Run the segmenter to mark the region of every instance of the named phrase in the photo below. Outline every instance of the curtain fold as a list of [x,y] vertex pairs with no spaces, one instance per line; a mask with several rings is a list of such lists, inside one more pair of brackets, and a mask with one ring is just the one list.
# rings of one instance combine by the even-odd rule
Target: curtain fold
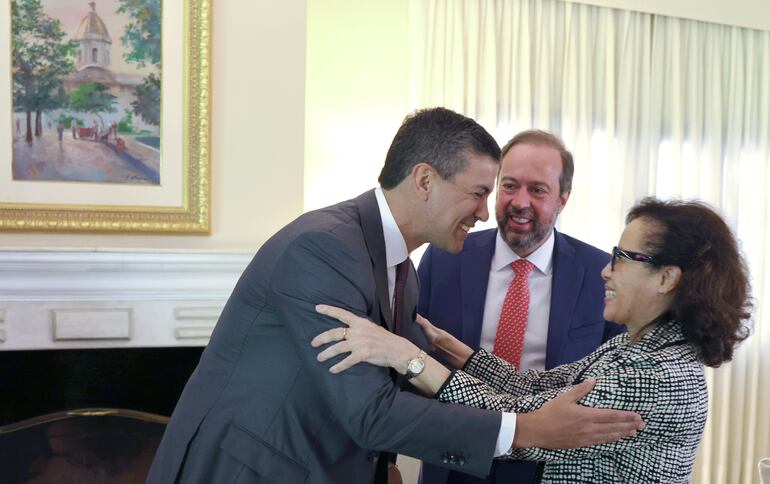
[[752,335],[737,351],[733,362],[707,374],[711,396],[709,418],[693,479],[703,483],[756,483],[758,460],[770,455],[770,350],[770,327],[764,320],[762,303],[770,294],[770,285],[764,282],[770,263],[765,254],[770,238],[770,171],[770,33],[676,18],[552,0],[414,0],[410,8],[410,106],[415,107],[442,105],[478,119],[502,144],[519,131],[533,127],[558,132],[576,157],[573,192],[559,223],[562,230],[600,247],[612,247],[622,230],[625,212],[642,196],[701,198],[720,210],[737,233],[750,268],[755,300]]

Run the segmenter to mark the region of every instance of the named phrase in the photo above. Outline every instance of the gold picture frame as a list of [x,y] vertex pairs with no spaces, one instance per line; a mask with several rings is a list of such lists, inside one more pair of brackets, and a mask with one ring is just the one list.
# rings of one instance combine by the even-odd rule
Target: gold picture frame
[[[139,205],[132,200],[145,198],[143,189],[123,187],[116,188],[130,190],[121,203],[105,203],[104,195],[99,203],[51,202],[58,190],[78,191],[70,181],[64,189],[65,181],[27,183],[27,187],[45,184],[39,191],[46,194],[47,201],[15,200],[13,195],[2,195],[4,183],[9,186],[15,181],[8,176],[10,169],[0,172],[0,194],[0,231],[37,231],[175,233],[210,234],[210,110],[211,0],[163,0],[163,16],[181,17],[181,25],[174,29],[184,38],[167,40],[166,23],[163,27],[164,60],[167,54],[166,45],[181,45],[179,68],[183,92],[179,103],[182,107],[179,119],[170,119],[166,107],[162,108],[163,130],[168,123],[181,123],[181,129],[177,128],[174,143],[181,143],[181,148],[174,148],[182,159],[173,161],[182,169],[173,174],[178,178],[173,203]],[[0,135],[0,164],[12,164],[6,155],[11,151],[2,148],[6,134]],[[10,60],[0,63],[0,75],[10,78]],[[12,116],[0,110],[3,123],[8,122]],[[0,124],[0,132],[12,130],[11,124]],[[8,99],[12,96],[9,83],[6,94],[0,94]],[[163,84],[168,82],[165,59]],[[160,133],[161,145],[166,142],[165,133]],[[161,147],[161,160],[168,153]],[[0,18],[10,30],[10,21]],[[10,12],[10,0],[3,9]],[[0,52],[0,56],[10,56],[10,52]],[[178,109],[173,109],[171,116],[176,117]],[[151,188],[161,192],[164,186]],[[168,89],[163,86],[164,97]]]

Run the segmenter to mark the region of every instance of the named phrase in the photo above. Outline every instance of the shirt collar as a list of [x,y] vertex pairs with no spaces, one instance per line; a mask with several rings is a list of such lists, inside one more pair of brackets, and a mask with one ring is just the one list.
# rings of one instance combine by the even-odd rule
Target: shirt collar
[[[550,275],[552,270],[552,257],[555,244],[554,232],[553,229],[544,243],[530,255],[526,257],[540,272],[546,275]],[[507,244],[503,239],[499,229],[498,229],[495,246],[495,250],[491,264],[491,270],[497,271],[510,266],[512,263],[520,258]]]
[[406,260],[409,254],[407,248],[405,240],[394,218],[385,198],[382,188],[378,186],[375,189],[375,194],[378,205],[383,228],[386,252],[386,259],[387,267],[393,267]]

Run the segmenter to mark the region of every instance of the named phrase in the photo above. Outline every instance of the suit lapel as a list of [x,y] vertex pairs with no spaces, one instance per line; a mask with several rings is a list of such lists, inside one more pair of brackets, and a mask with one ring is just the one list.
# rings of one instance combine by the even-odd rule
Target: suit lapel
[[369,190],[355,199],[360,213],[362,230],[367,248],[372,264],[381,319],[389,330],[393,331],[394,327],[389,298],[385,244],[381,218],[375,195],[373,190]]
[[553,368],[558,360],[562,349],[568,338],[568,333],[577,301],[584,278],[586,268],[575,258],[575,250],[569,243],[558,231],[554,231],[555,240],[553,270],[553,277],[550,308],[549,325],[546,353],[546,369]]
[[461,292],[460,303],[462,307],[462,340],[467,342],[471,347],[478,347],[480,343],[486,293],[491,265],[491,260],[494,254],[495,240],[498,230],[491,230],[480,234],[474,241],[474,247],[468,247],[460,253],[460,270]]

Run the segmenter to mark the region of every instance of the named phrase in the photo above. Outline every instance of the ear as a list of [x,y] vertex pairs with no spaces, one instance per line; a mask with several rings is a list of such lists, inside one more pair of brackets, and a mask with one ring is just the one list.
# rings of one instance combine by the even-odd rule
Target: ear
[[561,213],[566,205],[571,193],[570,191],[565,191],[567,192],[564,192],[559,195],[560,205],[558,212]]
[[431,166],[426,163],[418,163],[412,168],[411,175],[412,180],[415,190],[418,194],[420,200],[427,201],[430,194],[433,188],[433,183],[435,174],[435,170]]
[[678,285],[681,280],[682,274],[681,268],[677,266],[662,266],[660,273],[660,281],[658,291],[661,294],[666,294],[674,290]]

